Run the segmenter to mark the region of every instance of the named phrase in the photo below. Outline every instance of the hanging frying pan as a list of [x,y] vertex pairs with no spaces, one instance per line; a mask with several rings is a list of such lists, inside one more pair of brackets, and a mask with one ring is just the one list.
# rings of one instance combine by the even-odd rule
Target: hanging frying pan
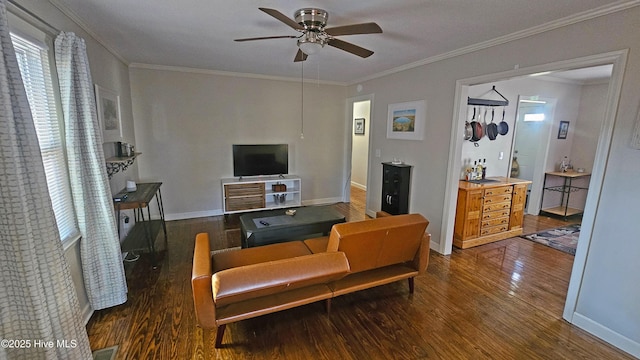
[[509,130],[509,126],[507,122],[506,123],[504,119],[505,115],[505,110],[503,107],[502,120],[498,125],[498,133],[503,136],[507,134]]
[[[469,121],[466,121],[464,131],[464,140],[469,140],[472,138],[473,134],[473,130],[471,125]],[[473,111],[473,115],[471,121],[473,122],[475,119],[476,113],[476,109],[474,106]]]
[[479,141],[482,138],[483,134],[483,129],[482,125],[479,121],[479,117],[478,119],[471,122],[470,124],[472,128],[472,136],[470,140],[470,141],[475,142]]
[[494,121],[494,109],[492,109],[492,114],[491,123],[489,123],[486,127],[486,132],[487,136],[490,140],[494,140],[497,138],[498,132],[498,126]]

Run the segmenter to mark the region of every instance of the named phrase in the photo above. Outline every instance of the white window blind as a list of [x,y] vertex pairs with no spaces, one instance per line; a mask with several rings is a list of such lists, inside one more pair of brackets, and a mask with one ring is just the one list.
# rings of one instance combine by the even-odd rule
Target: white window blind
[[48,49],[12,33],[11,35],[36,130],[42,156],[49,191],[56,220],[62,241],[75,237],[78,233],[70,190],[69,178],[65,154],[61,120],[58,119],[49,62]]

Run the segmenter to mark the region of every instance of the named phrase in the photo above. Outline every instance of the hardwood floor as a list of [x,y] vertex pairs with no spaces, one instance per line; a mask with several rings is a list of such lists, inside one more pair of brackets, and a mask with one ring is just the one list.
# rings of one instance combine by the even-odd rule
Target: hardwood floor
[[[465,250],[454,249],[452,255],[444,257],[432,251],[427,273],[416,278],[414,295],[410,295],[404,281],[341,296],[333,300],[331,316],[327,316],[321,302],[231,324],[227,327],[222,349],[213,349],[213,333],[206,345],[202,339],[202,330],[196,326],[191,295],[190,276],[194,238],[197,232],[209,232],[215,249],[236,246],[239,236],[236,219],[231,217],[227,223],[220,217],[168,222],[168,249],[162,252],[159,268],[151,271],[148,256],[143,255],[137,263],[127,266],[130,299],[124,305],[95,312],[87,327],[92,348],[97,349],[119,345],[117,359],[202,359],[205,345],[219,359],[474,359],[484,358],[505,359],[632,359],[628,355],[562,320],[561,316],[573,259],[571,255],[519,238],[515,238]],[[350,221],[364,219],[364,205],[352,200],[352,204],[335,204]],[[530,220],[532,229],[536,222],[550,224],[551,220]]]

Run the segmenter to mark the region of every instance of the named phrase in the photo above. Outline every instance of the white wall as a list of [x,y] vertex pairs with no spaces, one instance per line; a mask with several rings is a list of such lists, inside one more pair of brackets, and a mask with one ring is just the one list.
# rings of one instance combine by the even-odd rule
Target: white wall
[[[518,68],[523,68],[629,48],[621,94],[601,199],[596,216],[586,263],[584,278],[576,277],[581,287],[577,301],[576,317],[586,319],[580,326],[591,320],[590,331],[599,334],[614,334],[608,339],[640,356],[640,291],[636,274],[640,273],[640,263],[636,258],[640,251],[636,225],[640,195],[637,189],[637,180],[640,176],[640,151],[628,147],[640,96],[640,49],[640,8],[634,8],[558,28],[525,38],[398,72],[382,77],[364,81],[360,84],[365,93],[375,93],[376,99],[372,113],[372,126],[371,149],[380,149],[383,159],[373,158],[370,163],[371,173],[381,170],[378,162],[399,157],[414,166],[410,211],[424,214],[430,221],[429,229],[435,244],[439,241],[443,232],[442,214],[445,200],[446,183],[456,84],[458,80],[505,72]],[[426,99],[426,133],[423,141],[386,140],[385,127],[388,104]],[[380,192],[381,184],[372,180],[369,185],[368,197],[369,211],[379,209],[379,202],[372,197]],[[357,83],[349,87],[348,96],[357,96]],[[555,150],[561,151],[562,145],[555,144]]]
[[371,101],[367,100],[368,101],[355,102],[353,106],[353,119],[360,118],[365,118],[365,131],[364,135],[357,135],[352,132],[351,184],[366,191],[367,180],[369,147],[369,133],[370,107]]
[[304,140],[300,138],[301,126],[301,81],[273,80],[235,76],[209,72],[195,72],[182,69],[162,70],[135,67],[130,70],[137,149],[143,153],[138,160],[140,181],[163,181],[162,192],[167,219],[187,218],[222,214],[222,201],[221,178],[233,177],[232,156],[232,144],[271,143],[287,143],[289,147],[289,172],[302,177],[302,199],[304,204],[340,201],[344,185],[345,146],[347,133],[345,123],[345,91],[343,86],[323,84],[305,84]]
[[[19,4],[46,21],[58,30],[69,32],[74,32],[85,40],[93,82],[107,88],[116,91],[120,96],[121,114],[123,130],[125,141],[133,142],[135,138],[131,108],[131,100],[129,82],[129,75],[127,66],[69,18],[48,2],[36,0],[20,0]],[[83,316],[87,322],[93,311],[90,307],[84,286],[79,247],[79,241],[65,250],[65,255],[70,267],[72,278],[77,291],[79,302],[83,312]],[[125,184],[127,174],[117,174],[110,182],[112,193],[119,191]],[[136,170],[135,165],[126,172],[135,174]],[[105,146],[107,151],[112,151],[113,146]],[[106,157],[113,156],[115,152],[107,153]],[[51,35],[55,37],[56,33]],[[38,23],[37,19],[34,23]]]

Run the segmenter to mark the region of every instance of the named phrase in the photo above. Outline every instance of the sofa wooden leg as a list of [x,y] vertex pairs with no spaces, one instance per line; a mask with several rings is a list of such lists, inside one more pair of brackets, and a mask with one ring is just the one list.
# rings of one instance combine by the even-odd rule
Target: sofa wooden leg
[[331,299],[329,298],[330,299],[326,299],[325,304],[326,309],[327,313],[327,315],[330,315],[331,307]]
[[408,278],[409,290],[410,294],[413,294],[414,292],[414,279],[415,278],[412,277]]
[[216,348],[220,348],[222,344],[222,341],[224,333],[226,328],[226,324],[223,324],[218,326],[216,334],[215,346]]

